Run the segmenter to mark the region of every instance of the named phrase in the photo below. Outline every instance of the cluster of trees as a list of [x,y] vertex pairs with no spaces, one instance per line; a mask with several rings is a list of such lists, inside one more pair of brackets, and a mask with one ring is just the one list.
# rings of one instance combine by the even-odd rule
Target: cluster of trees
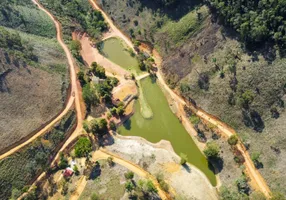
[[[95,105],[100,102],[103,101],[106,103],[110,103],[112,99],[112,95],[111,93],[113,88],[117,85],[119,81],[114,77],[106,77],[105,70],[103,67],[94,62],[95,63],[92,63],[91,67],[92,68],[87,71],[87,77],[83,71],[81,71],[77,74],[77,78],[78,78],[83,88],[83,92],[82,94],[88,110],[89,110],[92,105]],[[93,75],[101,79],[98,83],[94,83],[90,82],[93,80],[88,76],[92,76]]]
[[[47,8],[48,8],[53,11],[54,14],[63,18],[66,18],[67,16],[72,19],[70,21],[75,22],[81,26],[76,28],[80,29],[77,31],[87,32],[90,37],[95,38],[99,38],[102,32],[106,31],[108,28],[107,24],[106,24],[102,15],[101,12],[94,10],[86,1],[82,0],[41,0]],[[74,31],[76,24],[70,24],[69,20],[62,20],[62,24],[69,27],[70,31]]]
[[232,27],[238,32],[240,33],[242,39],[248,44],[263,43],[267,40],[271,40],[276,42],[280,47],[285,48],[286,42],[286,29],[285,25],[286,21],[286,2],[282,0],[281,1],[277,0],[272,1],[262,0],[261,1],[255,0],[240,1],[234,0],[205,0],[210,6],[213,11],[217,13],[220,19],[223,23]]

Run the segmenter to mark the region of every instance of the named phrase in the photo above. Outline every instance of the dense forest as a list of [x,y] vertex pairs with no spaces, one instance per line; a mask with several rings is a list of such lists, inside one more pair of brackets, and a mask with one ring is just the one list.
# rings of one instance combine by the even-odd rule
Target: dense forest
[[284,0],[219,0],[206,0],[212,11],[216,13],[223,24],[230,26],[240,33],[241,39],[249,45],[265,43],[265,41],[275,42],[281,49],[285,49],[286,45],[286,1]]

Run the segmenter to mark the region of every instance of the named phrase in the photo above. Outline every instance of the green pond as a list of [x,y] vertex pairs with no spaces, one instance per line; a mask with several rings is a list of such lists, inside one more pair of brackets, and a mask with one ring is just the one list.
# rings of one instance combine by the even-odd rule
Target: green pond
[[[138,74],[142,71],[139,69],[138,62],[134,53],[134,57],[132,57],[129,49],[122,40],[121,40],[117,38],[110,38],[108,39],[103,41],[100,46],[100,53],[113,62],[117,64],[127,70],[134,72]],[[132,49],[131,52],[133,52]]]
[[[135,114],[121,126],[118,131],[120,134],[130,136],[139,136],[144,138],[151,142],[156,143],[163,139],[170,141],[174,149],[177,154],[183,153],[188,156],[188,162],[194,165],[202,171],[208,178],[213,185],[216,185],[216,179],[214,173],[209,168],[207,160],[198,148],[177,117],[172,112],[168,104],[167,100],[158,84],[157,84],[155,79],[148,78],[141,80],[139,84],[142,92],[140,95],[144,95],[144,98],[139,98],[135,104]],[[129,66],[129,63],[135,62],[128,52],[124,52],[124,47],[120,40],[116,38],[105,40],[103,46],[104,54],[110,56],[108,58],[120,66]],[[152,117],[149,119],[144,118],[140,110],[140,101],[147,105],[152,111]],[[138,63],[133,69],[138,68]]]

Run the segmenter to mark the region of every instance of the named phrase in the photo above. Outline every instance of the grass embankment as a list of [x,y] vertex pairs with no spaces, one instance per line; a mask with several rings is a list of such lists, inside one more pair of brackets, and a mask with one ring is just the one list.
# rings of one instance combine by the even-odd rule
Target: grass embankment
[[48,165],[52,157],[56,154],[55,150],[64,139],[72,128],[76,121],[76,116],[74,111],[70,111],[55,127],[41,137],[40,137],[32,143],[22,149],[18,152],[0,161],[0,199],[10,199],[8,198],[16,199],[19,195],[29,188],[24,186],[29,185],[34,178],[40,173],[44,170],[48,170]]

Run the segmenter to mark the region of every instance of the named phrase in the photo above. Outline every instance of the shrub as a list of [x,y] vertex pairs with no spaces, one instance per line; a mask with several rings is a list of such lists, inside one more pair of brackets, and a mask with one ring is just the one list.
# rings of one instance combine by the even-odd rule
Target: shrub
[[129,193],[131,193],[135,188],[135,187],[131,181],[127,181],[129,182],[126,182],[125,187],[126,191]]
[[91,200],[100,200],[99,196],[95,193],[94,192],[91,196]]
[[193,114],[190,116],[190,120],[193,125],[198,125],[200,121],[200,118],[194,114]]
[[60,161],[58,165],[58,166],[60,169],[64,169],[68,167],[68,165],[69,167],[68,162],[63,153],[61,153],[60,156]]
[[124,175],[126,179],[128,179],[132,180],[134,177],[134,173],[130,171],[124,174]]
[[113,158],[112,157],[108,157],[107,160],[108,163],[110,167],[114,165]]
[[206,146],[206,147],[203,152],[204,152],[204,153],[208,159],[217,159],[219,156],[219,147],[216,143],[212,142],[208,142]]
[[248,194],[250,190],[249,185],[248,185],[246,177],[243,175],[243,176],[236,180],[236,184],[239,192],[241,193]]
[[181,153],[180,156],[181,159],[180,162],[181,165],[185,165],[186,164],[188,159],[186,154]]
[[228,143],[233,146],[234,145],[236,145],[238,141],[238,139],[236,135],[232,135],[228,140]]
[[75,155],[76,157],[80,157],[87,156],[92,150],[92,146],[91,142],[88,138],[84,137],[81,137],[77,142],[75,146]]

